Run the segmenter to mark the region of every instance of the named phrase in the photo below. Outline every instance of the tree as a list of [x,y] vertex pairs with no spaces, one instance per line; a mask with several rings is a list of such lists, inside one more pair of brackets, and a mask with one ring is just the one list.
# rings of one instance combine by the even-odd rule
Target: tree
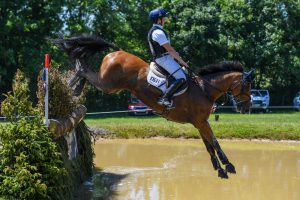
[[[0,92],[2,93],[10,91],[11,81],[17,68],[21,68],[30,78],[36,80],[37,75],[42,66],[43,58],[43,54],[49,50],[49,45],[46,41],[46,37],[50,37],[58,33],[63,25],[60,13],[62,12],[64,1],[57,0],[51,1],[46,1],[34,0],[28,1],[22,0],[20,1],[1,1],[0,6],[0,72]],[[32,81],[32,86],[37,84]]]
[[219,60],[223,60],[224,56],[224,48],[220,46],[218,34],[218,27],[219,21],[218,16],[219,10],[214,1],[194,1],[190,0],[186,1],[179,1],[177,0],[167,5],[170,11],[169,20],[171,23],[166,25],[166,28],[169,28],[170,32],[174,34],[170,36],[172,37],[174,45],[183,56],[185,59],[190,61],[190,65],[195,68],[200,67],[204,65],[213,63]]
[[18,119],[22,116],[27,116],[34,115],[36,112],[32,106],[32,104],[30,100],[29,99],[29,93],[28,82],[25,77],[22,71],[18,70],[15,76],[12,88],[13,88],[13,91],[8,93],[9,94],[5,95],[6,99],[2,102],[1,107],[1,113],[5,116],[6,116],[9,121],[14,122],[18,121]]
[[[265,1],[252,0],[250,1],[239,0],[235,1],[223,0],[207,1],[203,0],[201,1],[172,1],[172,4],[168,4],[172,14],[170,19],[174,22],[171,28],[171,32],[174,32],[175,40],[175,45],[182,47],[183,52],[185,57],[191,61],[191,66],[199,67],[204,64],[213,63],[223,60],[238,60],[245,64],[246,68],[257,68],[257,76],[255,87],[270,89],[274,98],[272,103],[284,105],[289,104],[292,96],[299,88],[299,55],[299,31],[300,3],[294,0],[280,1],[263,0]],[[283,89],[284,92],[277,93]],[[291,88],[288,90],[283,88]]]
[[[300,5],[298,0],[238,0],[234,1],[226,0],[199,0],[195,1],[191,0],[182,1],[178,0],[159,0],[155,1],[145,0],[85,0],[81,1],[57,0],[45,3],[37,0],[29,1],[22,0],[17,3],[10,1],[4,1],[0,3],[0,33],[0,81],[1,93],[10,90],[11,80],[18,66],[32,79],[36,79],[38,72],[42,67],[43,55],[48,50],[58,63],[62,63],[63,68],[67,68],[66,57],[61,56],[61,51],[45,41],[45,37],[56,38],[58,33],[63,32],[67,37],[86,33],[103,36],[107,40],[116,44],[123,49],[138,56],[147,61],[152,60],[146,37],[151,24],[148,18],[149,11],[157,7],[165,7],[170,13],[165,27],[170,34],[172,44],[185,60],[189,60],[192,67],[197,68],[224,60],[238,60],[245,64],[246,69],[257,68],[257,78],[254,87],[266,88],[274,91],[290,87],[276,97],[272,94],[277,100],[271,103],[287,104],[291,97],[299,89],[300,61],[299,34]],[[108,51],[93,60],[98,67],[102,58]],[[284,98],[279,97],[283,94]]]

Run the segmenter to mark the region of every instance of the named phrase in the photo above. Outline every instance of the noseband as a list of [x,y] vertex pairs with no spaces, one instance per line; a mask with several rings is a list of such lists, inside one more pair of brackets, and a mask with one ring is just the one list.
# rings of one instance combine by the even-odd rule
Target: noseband
[[233,95],[233,97],[236,101],[237,106],[242,105],[243,103],[248,101],[252,99],[251,98],[250,96],[249,99],[245,100],[238,100],[238,96],[239,97],[243,95],[245,95],[244,92],[245,88],[245,84],[250,82],[248,81],[247,81],[242,77],[240,81],[236,81],[236,82],[232,88],[231,91],[235,89],[237,87],[241,85],[242,85],[241,88],[240,92],[236,95]]

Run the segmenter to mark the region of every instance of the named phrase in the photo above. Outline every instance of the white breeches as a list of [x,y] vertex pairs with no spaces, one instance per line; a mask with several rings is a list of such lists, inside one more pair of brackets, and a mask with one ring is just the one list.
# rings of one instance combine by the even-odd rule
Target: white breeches
[[[180,66],[174,59],[171,55],[167,55],[156,59],[155,62],[161,66],[173,76],[177,79],[178,79],[182,78],[186,80],[186,77],[183,71]],[[177,72],[174,71],[178,70],[177,71]]]

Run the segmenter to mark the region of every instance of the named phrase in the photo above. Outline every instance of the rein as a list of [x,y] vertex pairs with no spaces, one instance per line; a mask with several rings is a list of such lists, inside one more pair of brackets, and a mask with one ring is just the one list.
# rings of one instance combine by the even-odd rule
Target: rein
[[[216,106],[216,108],[217,108],[226,104],[227,103],[229,98],[227,97],[229,96],[228,92],[225,92],[216,87],[210,83],[210,82],[203,78],[203,83],[216,90],[220,92],[221,93],[225,93],[225,97],[226,97],[224,101],[219,105]],[[198,82],[197,77],[200,77],[190,68],[185,68],[188,70],[189,74],[189,76],[191,76],[198,86],[199,87],[201,87],[199,81]],[[205,95],[210,99],[210,98],[206,92],[205,91]]]
[[[247,82],[247,79],[246,81],[242,75],[241,81],[235,81],[237,82],[233,84],[235,85],[230,89],[231,91],[235,89],[237,87],[242,84],[240,92],[236,95],[232,95],[231,99],[232,98],[236,101],[236,105],[240,105],[244,103],[245,102],[249,101],[249,99],[245,100],[238,100],[238,96],[239,98],[242,94],[243,95],[244,90],[245,82]],[[216,106],[217,108],[224,105],[228,102],[229,98],[229,92],[225,92],[216,87],[210,83],[210,82],[203,78],[203,83],[216,90],[220,92],[221,93],[225,93],[225,99],[221,104]],[[187,68],[190,76],[193,78],[198,86],[201,87],[199,82],[197,79],[198,76],[196,74],[191,68]],[[205,91],[206,96],[210,99],[207,93]],[[250,99],[251,101],[251,98]]]

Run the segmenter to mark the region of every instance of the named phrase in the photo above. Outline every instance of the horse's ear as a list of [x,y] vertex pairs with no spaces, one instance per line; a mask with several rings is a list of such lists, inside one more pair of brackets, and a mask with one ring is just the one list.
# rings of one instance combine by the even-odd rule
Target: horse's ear
[[256,69],[252,68],[249,73],[250,75],[249,74],[251,82],[253,82],[255,78],[255,70]]
[[243,75],[243,81],[250,83],[252,83],[255,78],[255,69],[252,69],[248,72],[244,72]]

